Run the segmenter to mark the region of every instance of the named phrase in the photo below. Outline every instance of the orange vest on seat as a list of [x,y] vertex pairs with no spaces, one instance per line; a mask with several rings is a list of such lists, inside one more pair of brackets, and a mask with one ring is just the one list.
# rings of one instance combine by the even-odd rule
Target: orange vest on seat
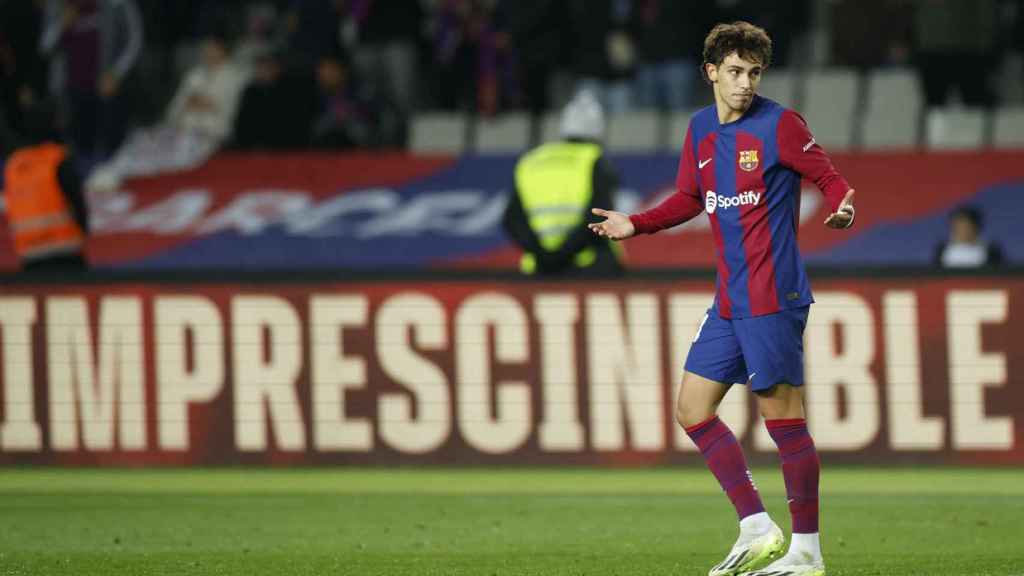
[[5,199],[7,215],[14,240],[15,252],[23,262],[60,254],[80,252],[84,239],[83,232],[74,219],[58,180],[58,168],[66,155],[65,148],[55,144],[45,144],[18,150],[8,159],[5,170]]

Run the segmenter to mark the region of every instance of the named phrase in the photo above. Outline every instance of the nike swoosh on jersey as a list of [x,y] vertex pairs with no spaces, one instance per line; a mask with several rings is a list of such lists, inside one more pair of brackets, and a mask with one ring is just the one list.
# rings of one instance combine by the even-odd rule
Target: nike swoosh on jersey
[[698,167],[700,169],[701,169],[707,164],[712,161],[712,158],[709,158],[699,162]]

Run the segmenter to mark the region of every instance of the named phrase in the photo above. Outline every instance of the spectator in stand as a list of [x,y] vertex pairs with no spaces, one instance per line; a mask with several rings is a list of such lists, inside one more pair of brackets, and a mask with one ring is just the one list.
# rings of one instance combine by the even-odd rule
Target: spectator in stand
[[963,103],[969,106],[991,106],[995,102],[989,79],[998,55],[996,48],[996,0],[980,0],[969,2],[958,0],[916,0],[914,4],[914,21],[915,55],[928,106],[943,106],[948,103],[951,89],[957,88]]
[[472,47],[469,21],[473,4],[470,0],[442,0],[435,13],[432,25],[433,49],[433,62],[437,68],[435,89],[438,107],[445,109],[475,109],[476,68],[474,51]]
[[[728,22],[738,20],[744,20],[766,29],[773,42],[772,61],[772,68],[782,68],[787,67],[793,44],[808,30],[810,15],[814,12],[810,0],[775,0],[768,2],[761,0],[716,0],[715,11],[710,14],[713,22]],[[705,25],[709,30],[712,23],[710,22]]]
[[632,79],[635,71],[636,59],[634,42],[630,32],[631,0],[569,0],[569,21],[572,27],[571,33],[574,43],[572,50],[572,67],[577,79],[577,90],[594,94],[609,115],[625,111],[632,107]]
[[998,244],[984,240],[981,236],[983,225],[983,216],[977,208],[970,206],[963,206],[956,209],[949,218],[949,238],[936,248],[934,259],[935,265],[944,268],[975,268],[1001,265],[1003,261],[1003,252]]
[[689,107],[698,71],[698,58],[703,34],[700,3],[695,0],[636,0],[632,14],[633,24],[639,58],[636,88],[637,105],[642,108],[681,111]]
[[567,44],[563,31],[568,28],[565,0],[535,0],[531,2],[512,2],[509,6],[511,48],[517,57],[519,65],[519,76],[522,83],[524,102],[527,109],[534,118],[539,118],[550,106],[549,86],[552,77],[564,58]]
[[509,51],[509,36],[505,29],[504,11],[499,9],[503,4],[489,0],[444,0],[436,14],[433,29],[435,61],[440,69],[437,75],[440,106],[447,109],[470,109],[484,116],[491,116],[513,103],[515,90],[512,63]]
[[317,147],[326,148],[343,149],[356,147],[368,139],[369,130],[367,124],[367,119],[357,104],[350,83],[350,69],[347,62],[338,54],[322,56],[316,74],[321,103],[315,116],[310,135],[310,143]]
[[283,54],[276,52],[267,52],[256,58],[253,80],[244,90],[235,126],[233,142],[238,149],[284,149],[305,147],[308,142],[310,127],[319,104],[315,81],[311,75],[301,70],[290,70],[286,68]]
[[0,2],[0,97],[3,110],[12,130],[22,136],[32,131],[31,124],[39,124],[41,116],[51,120],[52,116],[47,96],[47,66],[39,51],[39,39],[41,35],[43,13],[41,0]]
[[508,26],[507,3],[499,0],[483,3],[479,16],[475,21],[473,31],[476,36],[477,66],[476,88],[477,102],[476,110],[482,116],[493,116],[507,109],[518,106],[520,102],[519,87],[515,74],[514,57],[511,50]]
[[321,104],[315,117],[310,135],[310,142],[314,147],[335,149],[360,148],[399,148],[404,145],[405,133],[404,117],[398,107],[383,94],[378,93],[374,84],[358,84],[354,82],[351,70],[339,51],[322,57],[317,68],[317,82],[320,94]]
[[[853,67],[863,70],[879,67],[910,65],[910,46],[913,23],[913,10],[907,0],[879,0],[871,3],[860,0],[835,0],[828,4],[829,14],[829,34],[832,55],[831,62],[836,65]],[[864,38],[874,38],[872,42],[865,42]]]
[[59,48],[64,60],[66,73],[60,93],[66,91],[70,110],[70,135],[78,153],[93,161],[104,158],[118,146],[126,130],[126,103],[122,95],[126,77],[136,65],[143,45],[142,21],[135,0],[49,0],[47,8],[41,47],[44,54],[56,54]]
[[1024,0],[1014,0],[1009,6],[1012,15],[1009,27],[1010,40],[1009,44],[1012,49],[1016,49],[1019,52],[1024,52]]
[[231,133],[240,95],[246,81],[245,71],[231,60],[225,31],[212,31],[203,39],[200,61],[189,71],[181,82],[162,123],[154,127],[136,130],[119,150],[111,162],[99,168],[90,178],[89,185],[91,189],[106,189],[117,185],[121,178],[190,169],[203,163],[218,149]]
[[410,111],[414,104],[414,90],[416,78],[417,46],[423,30],[425,17],[420,0],[346,0],[347,13],[345,41],[352,45],[355,69],[362,81],[375,84],[376,88],[404,111]]
[[307,68],[311,73],[315,71],[322,56],[334,53],[341,42],[341,36],[347,8],[348,0],[291,0],[286,19],[286,44],[296,58],[298,65]]
[[262,59],[284,41],[282,34],[285,29],[275,26],[278,15],[275,5],[268,1],[250,3],[241,9],[245,23],[242,37],[236,44],[234,52],[234,58],[238,63],[251,71]]

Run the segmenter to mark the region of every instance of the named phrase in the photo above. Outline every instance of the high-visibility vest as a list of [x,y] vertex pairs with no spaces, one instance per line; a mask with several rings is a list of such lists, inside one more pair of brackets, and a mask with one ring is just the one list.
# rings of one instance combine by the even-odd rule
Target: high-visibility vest
[[5,199],[7,215],[13,236],[15,251],[23,261],[54,255],[80,251],[84,240],[83,232],[74,219],[58,180],[58,167],[66,156],[65,148],[55,144],[44,144],[37,146],[20,149],[10,156],[5,167]]
[[[595,144],[580,142],[553,142],[539,147],[525,155],[518,163],[515,172],[516,187],[529,224],[544,250],[555,251],[566,241],[570,233],[582,223],[585,216],[584,212],[591,203],[594,166],[601,155],[601,147]],[[574,256],[574,264],[583,269],[593,264],[597,258],[594,247],[587,247]],[[536,260],[534,255],[527,253],[522,256],[520,264],[522,272],[532,275],[536,270]]]

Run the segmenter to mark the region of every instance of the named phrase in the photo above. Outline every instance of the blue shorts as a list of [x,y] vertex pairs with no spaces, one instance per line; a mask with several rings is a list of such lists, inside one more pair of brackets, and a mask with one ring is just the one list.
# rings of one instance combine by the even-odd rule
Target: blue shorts
[[809,306],[791,309],[767,315],[745,318],[724,319],[719,316],[717,308],[713,306],[708,312],[689,351],[684,370],[708,379],[726,384],[749,383],[753,391],[767,390],[779,383],[802,386],[804,382],[803,359],[803,335],[809,311]]

